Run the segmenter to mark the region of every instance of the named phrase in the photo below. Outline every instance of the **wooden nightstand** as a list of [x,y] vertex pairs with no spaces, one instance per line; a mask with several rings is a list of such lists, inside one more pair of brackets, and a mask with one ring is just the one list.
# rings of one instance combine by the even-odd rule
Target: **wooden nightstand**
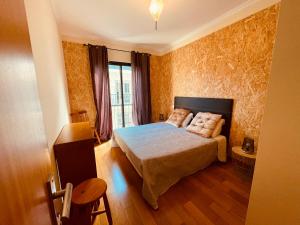
[[234,163],[238,169],[250,176],[254,175],[253,174],[255,164],[256,156],[256,152],[252,153],[247,153],[243,151],[241,146],[234,146],[236,147],[232,147],[232,158]]

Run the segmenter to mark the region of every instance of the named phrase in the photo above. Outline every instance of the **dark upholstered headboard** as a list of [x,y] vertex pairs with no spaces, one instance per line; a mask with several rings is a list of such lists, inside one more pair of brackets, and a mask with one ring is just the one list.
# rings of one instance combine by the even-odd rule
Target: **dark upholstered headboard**
[[177,108],[183,108],[191,110],[193,112],[194,116],[199,112],[209,112],[222,115],[222,118],[225,119],[225,125],[223,126],[221,134],[225,136],[229,141],[231,123],[232,115],[233,103],[233,99],[210,98],[194,97],[175,97],[174,106],[175,110]]

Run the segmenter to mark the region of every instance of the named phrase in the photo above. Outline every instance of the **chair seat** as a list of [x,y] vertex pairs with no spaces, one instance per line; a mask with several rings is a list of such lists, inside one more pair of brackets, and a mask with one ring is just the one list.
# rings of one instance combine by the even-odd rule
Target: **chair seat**
[[82,182],[78,186],[74,188],[72,196],[72,203],[74,204],[83,206],[84,205],[90,204],[98,200],[105,194],[107,189],[107,185],[105,181],[101,179],[97,178],[93,178]]

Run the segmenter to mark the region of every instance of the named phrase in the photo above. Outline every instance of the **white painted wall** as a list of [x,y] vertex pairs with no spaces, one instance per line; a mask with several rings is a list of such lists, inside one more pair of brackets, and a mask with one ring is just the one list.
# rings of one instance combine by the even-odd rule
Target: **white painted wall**
[[298,0],[283,0],[281,4],[281,9],[279,18],[278,31],[273,60],[272,69],[269,86],[269,93],[258,148],[259,148],[251,193],[246,225],[293,225],[300,224],[300,66],[299,62],[300,46],[300,5]]
[[123,62],[127,63],[131,63],[131,53],[129,52],[125,52],[112,50],[108,49],[108,60],[110,61]]
[[69,122],[69,107],[67,85],[65,71],[61,38],[58,32],[57,26],[50,2],[50,0],[24,0],[27,14],[29,30],[33,54],[37,78],[39,94],[48,143],[49,149],[52,149],[53,144],[57,137],[62,127]]

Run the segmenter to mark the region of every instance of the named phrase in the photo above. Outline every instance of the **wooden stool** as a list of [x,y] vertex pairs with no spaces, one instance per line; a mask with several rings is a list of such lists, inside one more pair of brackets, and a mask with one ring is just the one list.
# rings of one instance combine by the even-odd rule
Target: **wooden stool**
[[[85,181],[81,183],[73,190],[72,199],[72,203],[74,206],[74,219],[72,219],[72,225],[92,225],[96,216],[106,212],[106,214],[109,225],[112,225],[112,219],[109,205],[108,200],[106,195],[107,185],[105,181],[101,179],[97,178],[93,178]],[[105,210],[101,211],[98,210],[100,199],[102,196],[103,198]]]

